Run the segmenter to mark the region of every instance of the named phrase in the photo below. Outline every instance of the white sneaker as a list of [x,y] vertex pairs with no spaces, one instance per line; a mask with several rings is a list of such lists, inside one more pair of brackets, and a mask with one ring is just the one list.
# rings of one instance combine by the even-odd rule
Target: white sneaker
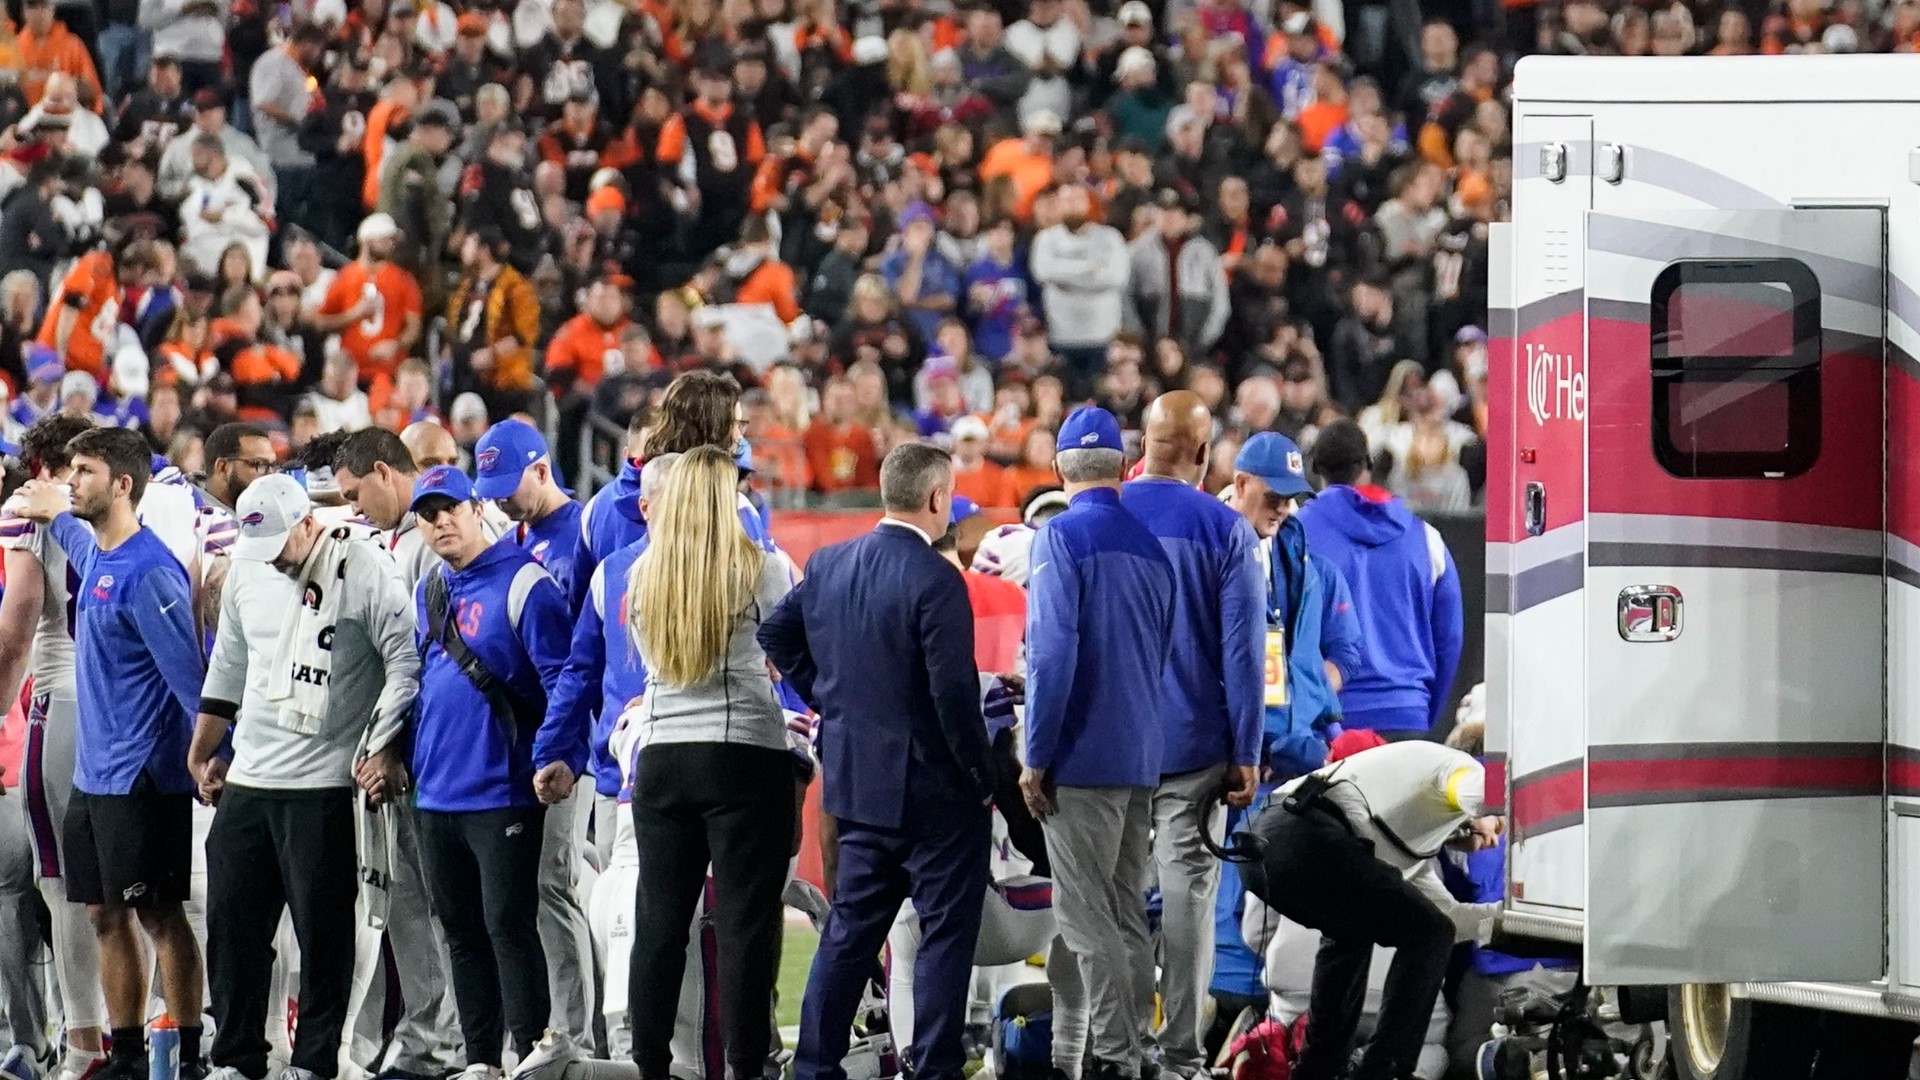
[[476,1063],[468,1066],[455,1076],[460,1080],[502,1080],[503,1074],[500,1068],[482,1063]]
[[50,1058],[44,1058],[25,1044],[15,1044],[0,1060],[0,1078],[7,1080],[43,1080],[51,1062]]
[[103,1052],[93,1052],[78,1049],[69,1045],[65,1048],[63,1058],[53,1074],[53,1080],[91,1080],[107,1061],[107,1055]]
[[229,1066],[222,1066],[211,1069],[207,1072],[204,1080],[248,1080],[245,1074],[235,1067]]
[[287,1066],[280,1075],[280,1080],[319,1080],[316,1074],[309,1070],[292,1066]]
[[520,1063],[512,1074],[513,1080],[560,1080],[567,1066],[585,1055],[569,1036],[564,1033],[549,1031]]

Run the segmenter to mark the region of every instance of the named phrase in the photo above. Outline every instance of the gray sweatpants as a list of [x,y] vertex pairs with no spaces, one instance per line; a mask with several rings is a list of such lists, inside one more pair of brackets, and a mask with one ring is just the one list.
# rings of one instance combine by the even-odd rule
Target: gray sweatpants
[[11,791],[0,798],[0,1045],[25,1045],[44,1058],[50,1051],[48,1040],[47,954],[42,944],[42,915],[36,880],[37,875],[21,794]]
[[545,820],[539,880],[538,932],[548,962],[551,1006],[549,1029],[568,1035],[579,1045],[592,1047],[594,956],[591,930],[579,897],[578,882],[582,851],[577,834],[581,804],[591,804],[594,794],[590,784],[581,783],[567,799],[551,806]]
[[391,896],[385,937],[396,967],[405,1008],[383,1061],[362,1061],[355,1051],[383,1046],[382,1031],[386,986],[378,932],[361,930],[352,1003],[345,1030],[354,1063],[375,1074],[389,1067],[424,1076],[440,1076],[455,1069],[461,1040],[450,991],[450,965],[438,920],[432,916],[423,875],[418,834],[417,812],[410,802],[400,802],[380,811],[396,813]]
[[[1094,1058],[1116,1064],[1125,1076],[1139,1076],[1143,1033],[1151,1015],[1140,1015],[1133,957],[1151,952],[1144,905],[1153,791],[1144,787],[1082,788],[1060,787],[1055,794],[1056,811],[1043,821],[1053,871],[1055,914],[1059,930],[1047,967],[1055,998],[1053,1065],[1077,1079],[1089,1045]],[[1083,1031],[1081,1017],[1086,1017],[1091,1031]]]
[[[1160,993],[1164,1025],[1157,1038],[1161,1069],[1191,1079],[1205,1067],[1202,1023],[1214,966],[1215,927],[1214,906],[1219,880],[1218,861],[1205,849],[1202,828],[1219,843],[1225,822],[1225,805],[1219,800],[1227,770],[1225,763],[1164,778],[1152,796],[1152,862],[1162,899],[1160,959],[1157,984],[1152,950],[1134,956],[1136,997],[1144,1027],[1151,1022],[1156,987]],[[1151,1033],[1145,1034],[1149,1045],[1155,1041]]]

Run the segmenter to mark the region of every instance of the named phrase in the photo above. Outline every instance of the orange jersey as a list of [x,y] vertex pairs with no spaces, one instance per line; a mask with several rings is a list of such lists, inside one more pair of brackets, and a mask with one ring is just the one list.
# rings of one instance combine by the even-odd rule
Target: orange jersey
[[408,272],[391,263],[384,264],[376,271],[370,271],[366,263],[356,260],[340,270],[329,288],[318,314],[335,317],[351,310],[364,299],[371,302],[372,310],[366,317],[349,324],[339,332],[342,350],[356,361],[361,381],[366,382],[380,376],[390,376],[404,356],[398,351],[384,360],[376,359],[371,350],[376,343],[399,340],[409,315],[419,318],[423,312],[423,299],[418,284]]
[[[586,313],[568,320],[554,335],[545,351],[545,366],[548,371],[572,371],[578,387],[592,388],[600,382],[610,361],[621,352],[621,339],[630,322],[624,318],[612,327],[603,328]],[[617,361],[624,365],[624,355]]]
[[52,298],[38,336],[39,343],[58,349],[58,323],[62,312],[74,309],[74,297],[83,300],[69,335],[64,361],[69,370],[85,371],[104,384],[107,377],[103,344],[114,337],[119,320],[121,293],[112,257],[104,251],[96,251],[79,258]]
[[73,77],[79,85],[91,90],[92,111],[100,114],[103,90],[93,61],[85,43],[62,23],[56,21],[45,38],[36,38],[29,29],[22,28],[15,41],[21,67],[25,70],[22,87],[29,105],[37,105],[44,94],[48,77],[55,73],[64,73]]
[[954,493],[968,497],[981,507],[1001,507],[1007,505],[1004,501],[1003,467],[989,461],[984,461],[973,469],[962,470],[956,465],[954,472]]

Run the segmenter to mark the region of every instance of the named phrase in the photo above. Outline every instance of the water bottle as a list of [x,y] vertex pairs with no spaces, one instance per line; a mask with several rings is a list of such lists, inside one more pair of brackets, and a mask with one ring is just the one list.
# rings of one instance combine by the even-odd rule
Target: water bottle
[[147,1034],[149,1043],[150,1067],[150,1080],[180,1080],[180,1035],[177,1023],[168,1016],[163,1015],[149,1026]]

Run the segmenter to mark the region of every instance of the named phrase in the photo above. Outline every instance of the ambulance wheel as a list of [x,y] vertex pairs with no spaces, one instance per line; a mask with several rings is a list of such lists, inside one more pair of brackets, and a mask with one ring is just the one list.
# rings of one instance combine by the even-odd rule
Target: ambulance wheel
[[1669,995],[1667,1029],[1675,1080],[1809,1080],[1817,1044],[1817,1014],[1788,1007],[1734,998],[1725,984],[1698,984],[1676,987]]
[[1826,1014],[1822,1027],[1813,1080],[1905,1080],[1914,1059],[1916,1025],[1902,1021],[1840,1014]]

